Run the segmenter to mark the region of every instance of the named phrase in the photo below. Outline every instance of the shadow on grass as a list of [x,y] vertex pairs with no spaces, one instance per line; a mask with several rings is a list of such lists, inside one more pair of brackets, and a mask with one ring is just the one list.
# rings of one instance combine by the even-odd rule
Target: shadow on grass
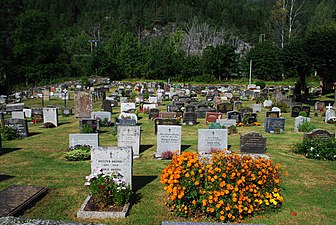
[[181,151],[184,151],[191,147],[191,145],[181,145]]
[[144,152],[145,151],[154,146],[155,145],[140,145],[140,153]]
[[4,174],[0,174],[0,182],[4,181],[8,179],[14,178],[15,176],[8,175]]
[[141,126],[143,124],[141,123],[136,123],[137,126]]
[[135,193],[139,190],[146,186],[146,185],[150,183],[158,177],[159,176],[133,176],[132,186],[133,186],[132,188]]
[[139,120],[140,120],[144,117],[139,116],[138,119]]
[[28,134],[29,137],[34,136],[40,134],[40,132],[29,132],[29,136]]
[[20,148],[4,148],[0,151],[0,155],[2,155],[12,152],[22,149]]

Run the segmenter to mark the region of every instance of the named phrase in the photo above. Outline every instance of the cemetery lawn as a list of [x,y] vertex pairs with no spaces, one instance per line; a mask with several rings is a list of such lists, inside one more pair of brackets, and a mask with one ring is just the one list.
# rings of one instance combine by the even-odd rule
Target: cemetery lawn
[[[160,173],[170,161],[166,160],[154,160],[153,156],[156,150],[156,137],[154,133],[153,121],[148,120],[148,115],[139,113],[141,129],[141,143],[140,158],[133,161],[133,183],[135,194],[134,200],[128,217],[124,219],[92,220],[76,219],[76,213],[88,194],[88,189],[84,187],[85,177],[90,174],[90,161],[68,162],[62,156],[69,146],[69,133],[79,133],[78,121],[74,116],[66,117],[59,116],[60,127],[50,129],[42,128],[42,124],[29,124],[30,137],[24,139],[11,141],[3,141],[2,145],[4,149],[0,156],[1,169],[0,174],[0,191],[11,185],[22,185],[45,186],[50,188],[49,192],[39,201],[30,208],[23,212],[23,217],[70,221],[115,224],[159,224],[163,221],[192,221],[176,217],[170,214],[165,207],[164,189],[160,182]],[[239,141],[240,135],[252,131],[260,132],[267,140],[267,153],[275,163],[280,163],[283,167],[283,174],[288,171],[288,175],[281,186],[284,199],[282,210],[248,219],[245,223],[282,224],[336,224],[336,161],[322,161],[309,159],[291,152],[291,147],[302,140],[303,133],[293,133],[294,118],[290,118],[290,113],[282,113],[286,119],[285,134],[268,134],[263,131],[265,108],[257,117],[262,126],[238,127],[238,135],[229,135],[229,144],[233,152],[239,152]],[[206,128],[205,119],[198,119],[198,124],[194,126],[182,126],[182,151],[197,151],[197,128]],[[113,133],[113,128],[102,128],[100,139],[100,146],[117,146],[117,138]],[[321,115],[315,118],[312,112],[311,120],[318,128],[322,128],[334,133],[335,125],[324,123]],[[26,105],[40,104],[36,100],[28,100]],[[244,101],[242,106],[251,106],[252,101]],[[44,103],[62,106],[62,102],[50,102]],[[95,103],[95,110],[100,110],[100,101]],[[113,118],[118,116],[118,110],[114,110]],[[73,100],[67,104],[73,107]],[[164,109],[165,105],[159,108]]]

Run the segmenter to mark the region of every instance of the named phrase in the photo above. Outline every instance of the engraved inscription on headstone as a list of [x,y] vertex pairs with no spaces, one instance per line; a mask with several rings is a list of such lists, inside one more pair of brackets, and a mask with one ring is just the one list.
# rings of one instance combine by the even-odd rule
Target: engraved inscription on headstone
[[99,137],[98,133],[92,133],[88,134],[69,134],[69,146],[70,148],[75,146],[78,145],[89,145],[92,147],[98,147],[99,145]]
[[158,125],[157,140],[157,150],[155,156],[155,157],[159,158],[162,157],[162,153],[169,151],[173,152],[177,150],[180,154],[181,148],[181,135],[182,127],[180,126]]
[[240,150],[242,153],[259,154],[265,154],[266,152],[266,138],[261,135],[260,133],[254,132],[250,132],[240,137]]
[[140,151],[140,126],[118,126],[118,147],[132,147],[133,153],[133,157],[139,157]]
[[198,129],[198,152],[201,154],[205,154],[210,153],[211,150],[227,150],[228,148],[228,130],[226,129]]

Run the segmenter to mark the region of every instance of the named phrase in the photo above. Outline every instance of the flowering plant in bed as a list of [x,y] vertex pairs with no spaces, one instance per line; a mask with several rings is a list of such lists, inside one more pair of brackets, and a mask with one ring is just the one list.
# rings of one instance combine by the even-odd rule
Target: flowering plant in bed
[[86,177],[85,186],[88,186],[91,196],[96,208],[101,209],[108,207],[118,206],[122,206],[129,202],[132,192],[130,186],[126,184],[125,180],[121,176],[120,174],[113,174],[111,175],[103,174],[101,169],[98,169],[96,172]]
[[250,156],[243,156],[232,154],[222,151],[217,151],[213,153],[211,158],[202,158],[197,154],[190,152],[184,152],[180,155],[174,155],[172,161],[162,172],[160,179],[167,194],[166,205],[172,212],[180,216],[191,217],[195,216],[199,218],[211,218],[218,221],[239,222],[248,217],[274,210],[280,209],[283,201],[279,184],[281,183],[280,164],[274,165],[272,161],[261,158],[254,159]]

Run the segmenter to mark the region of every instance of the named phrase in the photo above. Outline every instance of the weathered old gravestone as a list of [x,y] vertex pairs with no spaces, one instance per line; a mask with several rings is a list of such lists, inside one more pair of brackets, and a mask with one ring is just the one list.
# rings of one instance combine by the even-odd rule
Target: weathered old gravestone
[[314,129],[313,131],[306,133],[304,133],[304,139],[322,138],[329,138],[334,136],[331,133],[326,130],[322,129]]
[[129,113],[121,112],[119,116],[119,119],[128,119],[135,120],[136,123],[137,121],[137,115],[133,113]]
[[268,118],[279,118],[280,116],[280,112],[278,111],[267,111],[265,117]]
[[219,123],[221,127],[225,126],[226,128],[230,126],[236,126],[236,120],[234,119],[218,119],[217,118],[216,123]]
[[310,118],[301,116],[299,116],[295,118],[294,125],[294,132],[298,132],[298,126],[305,122],[310,122]]
[[12,114],[12,118],[15,119],[25,119],[25,115],[23,111],[12,111],[11,114]]
[[329,103],[329,106],[326,108],[328,108],[325,114],[325,121],[326,123],[331,119],[329,118],[335,117],[335,112],[330,105]]
[[140,153],[140,138],[141,130],[140,126],[118,126],[118,147],[132,147],[133,155],[134,158],[138,158]]
[[67,117],[72,115],[72,108],[63,108],[62,111],[62,116]]
[[5,107],[5,111],[7,112],[18,111],[22,111],[24,107],[24,103],[16,103],[14,104],[7,104]]
[[243,122],[242,121],[242,113],[237,111],[229,111],[231,112],[227,112],[227,119],[235,119],[237,123]]
[[206,112],[206,123],[216,122],[217,119],[221,119],[223,118],[223,114],[222,113],[210,112]]
[[103,102],[103,111],[109,112],[112,113],[112,102],[110,100],[106,99],[104,99]]
[[156,108],[152,108],[149,110],[149,114],[148,118],[151,119],[158,118],[159,116],[160,110]]
[[51,123],[55,125],[57,128],[58,124],[58,112],[57,108],[43,108],[43,123]]
[[192,113],[194,113],[196,108],[194,105],[187,105],[185,108],[185,112]]
[[176,118],[176,112],[160,112],[159,114],[159,118]]
[[314,109],[316,112],[320,112],[320,113],[325,111],[326,105],[325,107],[325,103],[323,102],[316,101],[314,105]]
[[187,125],[196,125],[197,121],[197,116],[195,112],[185,112],[183,115],[183,123],[185,123]]
[[291,117],[298,117],[301,110],[301,106],[295,105],[293,105],[291,109]]
[[240,111],[244,117],[245,113],[246,114],[254,112],[253,111],[253,109],[249,107],[245,107],[241,109]]
[[109,122],[111,122],[111,113],[106,111],[100,111],[96,112],[92,112],[91,114],[91,118],[94,119],[98,119],[102,121],[107,120]]
[[256,154],[265,154],[266,152],[266,137],[263,137],[260,133],[254,132],[250,132],[240,137],[240,149],[241,153]]
[[264,131],[268,133],[283,133],[285,128],[285,118],[274,118],[268,117],[270,118],[265,118]]
[[85,126],[90,126],[92,129],[92,133],[97,133],[99,130],[99,123],[97,119],[81,119],[83,120],[79,120],[79,128],[81,132],[82,133],[83,133],[83,129],[85,129]]
[[44,89],[42,92],[42,96],[44,101],[49,101],[50,99],[50,90],[48,89]]
[[233,110],[233,105],[230,103],[225,102],[217,104],[217,111],[222,113],[226,113]]
[[75,113],[75,117],[78,118],[89,118],[91,117],[92,107],[92,95],[86,92],[75,92],[74,99]]
[[132,166],[133,162],[132,149],[131,147],[93,147],[91,151],[91,170],[93,174],[100,168],[104,174],[113,174],[117,173],[121,175],[128,185],[129,184],[132,188]]
[[262,105],[260,104],[252,104],[252,109],[253,113],[260,112],[261,112],[262,108]]
[[180,155],[181,149],[181,135],[182,127],[180,126],[158,125],[157,138],[157,150],[154,157],[158,158],[162,157],[162,153],[166,152],[170,152],[169,151],[173,153],[177,150]]
[[267,108],[272,106],[272,101],[270,100],[265,100],[263,104],[264,108]]
[[98,133],[90,133],[86,134],[69,134],[69,146],[70,148],[75,146],[78,145],[88,145],[92,147],[98,147],[99,145],[99,137]]
[[135,103],[121,103],[120,106],[120,111],[123,112],[129,112],[127,111],[132,110],[136,109],[136,107]]
[[21,138],[28,137],[29,134],[27,121],[23,119],[14,119],[10,118],[12,119],[7,119],[4,121],[4,125],[7,126],[13,127],[17,132],[18,134]]
[[211,150],[227,150],[228,148],[228,130],[226,129],[198,129],[198,151],[200,154],[204,154],[211,153]]

